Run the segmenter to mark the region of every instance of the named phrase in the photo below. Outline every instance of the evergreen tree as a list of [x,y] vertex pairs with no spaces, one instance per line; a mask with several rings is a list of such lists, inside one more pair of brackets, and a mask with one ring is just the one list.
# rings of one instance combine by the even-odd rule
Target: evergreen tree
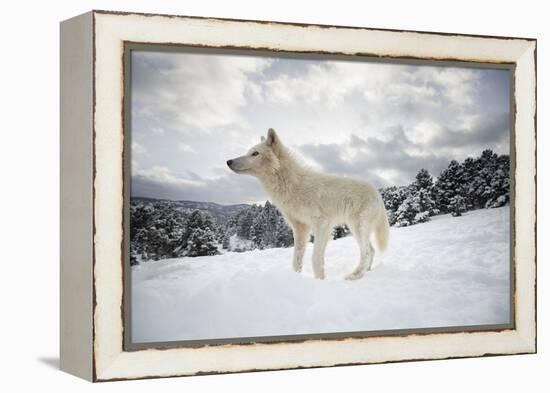
[[439,213],[439,211],[433,198],[434,192],[434,186],[433,179],[429,172],[425,169],[421,169],[416,176],[416,179],[413,185],[415,196],[415,200],[418,205],[418,213],[422,213],[421,216],[429,217]]
[[257,248],[262,248],[264,237],[266,233],[267,227],[266,213],[262,210],[253,220],[251,227],[249,231],[249,237],[248,239],[252,241]]
[[209,227],[200,228],[196,227],[191,233],[188,237],[186,247],[187,255],[192,257],[201,256],[208,256],[215,255],[219,254],[214,233]]
[[429,217],[439,213],[432,196],[434,186],[432,177],[426,169],[421,169],[417,174],[413,183],[404,190],[406,197],[397,209],[394,214],[388,216],[390,223],[393,221],[397,226],[408,226],[423,222],[429,221]]
[[415,201],[418,207],[418,213],[424,213],[428,217],[432,216],[438,213],[438,211],[435,206],[435,203],[431,197],[431,190],[426,190],[428,189],[421,188],[414,195]]
[[[254,205],[241,211],[234,217],[230,219],[224,229],[225,233],[222,237],[224,248],[229,248],[229,239],[236,234],[239,246],[239,250],[243,251],[249,248],[251,243],[253,248],[258,248],[262,249],[276,247],[287,247],[293,244],[292,230],[286,223],[281,213],[269,200],[263,205]],[[250,241],[250,244],[246,244],[246,241]]]
[[414,197],[415,196],[411,195],[405,199],[399,207],[395,213],[395,226],[400,227],[409,226],[414,224],[414,220],[418,211],[417,205],[415,207]]
[[253,205],[253,207],[243,210],[238,216],[237,221],[237,230],[236,232],[239,237],[243,239],[250,239],[251,235],[250,232],[254,221],[255,215],[257,209]]
[[134,262],[132,263],[137,264],[141,260],[146,260],[150,259],[149,254],[149,246],[148,231],[142,227],[137,230],[133,240],[131,242],[131,258]]
[[484,207],[489,208],[493,208],[500,207],[509,202],[510,175],[509,174],[509,156],[504,156],[490,155],[490,163],[489,167],[492,175],[487,179],[486,183],[485,193],[486,199]]
[[426,169],[422,168],[417,174],[415,178],[414,186],[418,189],[430,190],[433,186],[433,179],[432,177]]
[[261,207],[259,213],[254,218],[250,232],[250,240],[252,240],[257,247],[262,249],[276,247],[277,243],[278,232],[280,224],[281,216],[275,206],[268,201]]
[[462,215],[466,210],[465,197],[464,199],[461,195],[457,194],[451,199],[449,207],[450,207],[450,211],[452,212],[452,216],[457,217]]
[[275,247],[288,247],[293,246],[294,242],[292,229],[288,226],[283,217],[279,212],[276,230],[276,242]]
[[179,240],[180,247],[183,255],[194,256],[215,255],[218,253],[216,236],[216,229],[215,222],[211,214],[202,210],[194,210],[189,216],[187,220],[187,226]]
[[476,159],[469,157],[466,158],[462,164],[463,169],[462,174],[460,178],[460,184],[462,184],[464,201],[466,206],[466,209],[469,210],[476,208],[476,200],[474,190],[474,183],[477,176],[479,172],[479,165]]
[[274,205],[273,205],[267,200],[264,206],[265,229],[262,240],[261,248],[271,248],[276,246],[277,240],[277,233],[279,218],[280,214]]
[[215,224],[212,215],[208,212],[201,210],[194,210],[189,216],[187,220],[187,225],[189,229],[200,228],[204,229],[206,228],[210,229],[213,233],[215,230]]
[[473,175],[471,180],[468,186],[468,193],[470,204],[472,209],[480,208],[484,207],[485,203],[484,196],[486,181],[486,173],[479,171]]
[[345,225],[339,225],[341,226],[334,227],[332,233],[332,237],[334,240],[348,236],[350,233],[350,232],[349,228]]
[[443,213],[447,213],[451,210],[449,205],[451,200],[459,191],[461,187],[461,177],[463,174],[463,169],[459,163],[455,160],[452,160],[447,169],[444,170],[438,178],[435,185],[434,195],[437,208]]
[[491,200],[486,203],[486,207],[494,208],[503,206],[509,202],[510,196],[510,191],[509,156],[500,156],[496,159],[495,172],[490,184],[494,190],[494,194]]
[[177,252],[179,244],[179,240],[185,227],[185,218],[179,211],[175,210],[169,202],[158,201],[153,203],[141,204],[131,203],[130,210],[131,217],[130,222],[130,248],[131,254],[130,258],[133,263],[138,263],[139,261],[152,259],[156,260],[178,256]]
[[379,190],[383,199],[387,214],[388,220],[390,225],[394,225],[397,220],[397,211],[403,202],[406,198],[408,193],[408,188],[404,187],[390,186]]

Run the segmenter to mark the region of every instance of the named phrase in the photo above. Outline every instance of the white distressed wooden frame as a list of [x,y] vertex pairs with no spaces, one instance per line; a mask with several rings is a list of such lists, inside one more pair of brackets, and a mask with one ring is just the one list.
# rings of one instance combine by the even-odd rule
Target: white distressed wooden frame
[[[532,39],[487,37],[294,24],[92,11],[61,23],[61,369],[92,381],[308,367],[507,354],[536,353],[536,93],[536,41]],[[124,42],[157,43],[197,46],[251,48],[283,51],[371,55],[381,57],[468,61],[515,64],[515,138],[512,148],[515,153],[515,232],[513,253],[515,264],[515,328],[500,331],[468,332],[308,341],[300,343],[202,346],[198,348],[151,349],[123,351],[123,317],[122,313],[123,285],[123,58]]]

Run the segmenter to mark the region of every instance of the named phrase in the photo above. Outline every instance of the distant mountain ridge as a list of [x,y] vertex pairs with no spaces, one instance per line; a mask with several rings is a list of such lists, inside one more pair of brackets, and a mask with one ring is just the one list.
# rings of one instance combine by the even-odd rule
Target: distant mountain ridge
[[213,202],[206,202],[183,200],[177,200],[161,199],[145,197],[130,197],[131,201],[140,202],[144,204],[151,203],[163,202],[171,204],[177,209],[190,210],[188,211],[197,210],[204,210],[210,212],[216,217],[222,216],[225,218],[251,206],[247,204],[242,204],[224,205]]

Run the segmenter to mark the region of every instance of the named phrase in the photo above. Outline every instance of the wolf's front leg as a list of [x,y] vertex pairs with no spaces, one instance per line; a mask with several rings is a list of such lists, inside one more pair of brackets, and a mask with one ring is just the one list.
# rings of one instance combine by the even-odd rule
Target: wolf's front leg
[[310,231],[310,227],[303,223],[295,220],[289,219],[288,221],[290,222],[293,230],[294,244],[293,265],[293,269],[297,272],[301,272],[303,265],[303,259],[309,237]]
[[324,262],[324,256],[327,244],[330,238],[331,228],[329,224],[328,220],[320,219],[315,222],[313,228],[314,241],[313,258],[313,269],[315,278],[321,279],[325,279]]

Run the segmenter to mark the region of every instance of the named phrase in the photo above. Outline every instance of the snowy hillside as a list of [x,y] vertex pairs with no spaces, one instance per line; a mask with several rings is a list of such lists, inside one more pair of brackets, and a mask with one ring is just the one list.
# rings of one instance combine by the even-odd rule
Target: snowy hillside
[[389,251],[375,256],[373,270],[357,281],[347,281],[342,278],[353,270],[358,258],[358,249],[352,236],[330,241],[326,256],[327,279],[323,281],[313,279],[311,264],[312,243],[308,245],[303,273],[299,274],[291,270],[292,248],[258,250],[242,253],[227,253],[215,256],[172,259],[145,263],[132,267],[132,325],[134,342],[143,342],[319,333],[507,323],[509,316],[509,206],[501,208],[471,211],[460,217],[445,215],[433,217],[432,221],[409,227],[391,228]]

